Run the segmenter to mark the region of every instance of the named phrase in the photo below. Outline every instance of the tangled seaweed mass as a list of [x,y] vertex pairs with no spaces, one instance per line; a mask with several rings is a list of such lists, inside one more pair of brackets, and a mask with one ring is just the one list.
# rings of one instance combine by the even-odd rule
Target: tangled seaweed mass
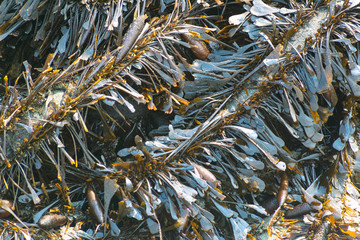
[[360,0],[229,0],[225,1],[145,0],[2,0],[0,7],[0,239],[272,239],[360,239],[360,168],[358,99],[360,95]]

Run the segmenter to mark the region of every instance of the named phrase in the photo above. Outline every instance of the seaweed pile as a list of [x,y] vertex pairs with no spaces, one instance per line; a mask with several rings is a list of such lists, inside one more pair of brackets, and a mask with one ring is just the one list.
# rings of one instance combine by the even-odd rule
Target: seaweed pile
[[280,0],[267,1],[257,0],[232,1],[124,0],[81,1],[3,0],[0,7],[0,239],[7,239],[125,239],[340,239],[360,238],[360,168],[358,107],[360,68],[360,1]]

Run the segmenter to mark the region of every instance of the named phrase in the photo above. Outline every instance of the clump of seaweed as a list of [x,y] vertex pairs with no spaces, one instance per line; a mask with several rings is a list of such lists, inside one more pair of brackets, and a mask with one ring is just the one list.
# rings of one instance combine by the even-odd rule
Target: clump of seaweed
[[1,113],[0,126],[0,225],[2,238],[105,239],[118,238],[237,239],[266,239],[271,234],[282,240],[297,237],[319,238],[359,237],[358,146],[358,96],[359,54],[358,1],[191,1],[50,1],[30,0],[22,2],[6,0],[0,4],[0,109]]

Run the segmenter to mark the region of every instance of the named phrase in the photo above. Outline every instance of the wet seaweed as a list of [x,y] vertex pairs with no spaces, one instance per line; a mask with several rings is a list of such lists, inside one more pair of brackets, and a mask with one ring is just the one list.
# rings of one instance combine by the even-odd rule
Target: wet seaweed
[[0,5],[0,112],[0,189],[1,239],[29,238],[140,239],[156,238],[197,239],[266,239],[270,234],[282,240],[297,237],[335,239],[341,237],[359,237],[358,122],[359,29],[358,25],[359,1],[210,1],[22,1],[5,0]]

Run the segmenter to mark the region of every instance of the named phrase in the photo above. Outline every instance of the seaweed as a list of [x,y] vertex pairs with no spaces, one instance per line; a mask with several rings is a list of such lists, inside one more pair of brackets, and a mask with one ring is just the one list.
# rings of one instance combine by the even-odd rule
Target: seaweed
[[78,1],[5,0],[0,5],[0,239],[43,239],[125,239],[266,239],[271,235],[279,240],[297,237],[334,239],[359,237],[358,121],[359,75],[359,1],[261,1],[144,1],[138,0]]

